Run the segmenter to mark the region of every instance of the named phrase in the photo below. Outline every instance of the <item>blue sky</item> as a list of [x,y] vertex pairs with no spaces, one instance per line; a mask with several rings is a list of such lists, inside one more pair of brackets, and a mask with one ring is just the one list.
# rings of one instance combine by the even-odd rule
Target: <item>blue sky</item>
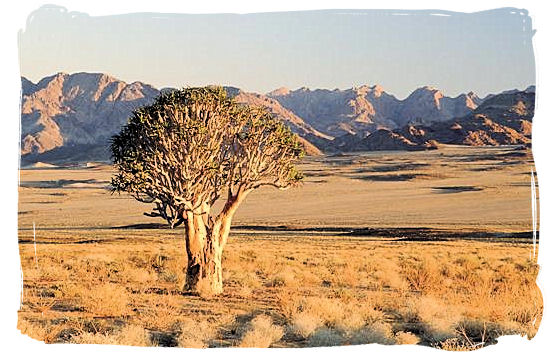
[[453,96],[474,90],[480,96],[513,88],[524,88],[535,83],[535,66],[532,42],[533,31],[530,18],[524,10],[504,9],[468,14],[434,11],[362,11],[342,10],[234,15],[228,14],[210,15],[142,14],[94,17],[50,6],[41,8],[30,15],[26,27],[20,34],[20,52],[21,74],[33,81],[60,71],[72,73],[82,71],[108,73],[127,82],[142,81],[160,88],[217,84],[230,85],[262,93],[284,86],[294,89],[304,86],[312,88],[345,89],[353,86],[379,84],[401,99],[417,87],[427,85],[439,88],[447,95]]

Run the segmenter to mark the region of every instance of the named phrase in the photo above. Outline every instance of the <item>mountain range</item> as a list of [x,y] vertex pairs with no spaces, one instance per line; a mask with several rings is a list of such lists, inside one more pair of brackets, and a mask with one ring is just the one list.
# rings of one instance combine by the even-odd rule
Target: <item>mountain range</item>
[[[308,154],[315,155],[325,153],[372,150],[413,150],[435,148],[440,144],[482,145],[529,144],[534,107],[535,89],[533,85],[524,90],[513,90],[480,98],[471,92],[454,97],[445,96],[440,90],[426,86],[418,88],[402,101],[388,93],[379,85],[365,86],[343,90],[334,90],[301,88],[293,91],[282,87],[265,95],[245,91],[232,87],[226,87],[227,93],[241,103],[264,106],[299,136]],[[21,127],[21,163],[50,162],[105,161],[109,159],[108,145],[110,137],[119,131],[135,108],[152,102],[163,90],[141,82],[126,83],[106,74],[98,73],[59,73],[34,83],[22,76]]]
[[387,92],[379,85],[370,86],[364,86],[343,90],[327,90],[323,89],[311,90],[307,88],[303,88],[293,91],[282,88],[269,93],[268,96],[274,98],[285,107],[298,115],[324,133],[337,137],[346,133],[371,132],[381,128],[392,129],[411,122],[425,123],[441,121],[465,115],[473,110],[483,101],[473,93],[463,94],[454,98],[444,96],[442,92],[434,88],[426,86],[417,89],[402,101]]
[[529,88],[524,91],[516,91],[489,96],[478,106],[465,115],[454,118],[420,124],[409,123],[399,128],[390,130],[382,128],[368,135],[352,134],[347,134],[334,139],[328,150],[333,152],[342,151],[403,150],[419,150],[436,148],[441,144],[465,145],[478,146],[521,145],[530,146],[531,142],[532,120],[534,114],[535,94],[533,89]]

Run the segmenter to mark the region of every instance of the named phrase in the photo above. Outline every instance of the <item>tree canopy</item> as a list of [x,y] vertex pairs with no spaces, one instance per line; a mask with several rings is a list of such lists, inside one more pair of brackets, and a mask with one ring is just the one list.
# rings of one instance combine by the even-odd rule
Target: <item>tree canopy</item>
[[298,183],[304,176],[297,170],[294,163],[304,155],[303,148],[297,137],[284,124],[273,117],[265,108],[249,106],[237,103],[220,87],[203,87],[169,91],[158,96],[152,104],[135,110],[121,132],[112,138],[111,149],[113,162],[117,171],[111,182],[114,191],[130,192],[138,201],[155,204],[154,210],[146,215],[164,218],[172,228],[181,224],[189,214],[206,215],[206,226],[212,226],[217,219],[210,215],[210,209],[220,197],[226,201],[219,218],[237,206],[248,192],[262,186],[272,186],[283,189]]

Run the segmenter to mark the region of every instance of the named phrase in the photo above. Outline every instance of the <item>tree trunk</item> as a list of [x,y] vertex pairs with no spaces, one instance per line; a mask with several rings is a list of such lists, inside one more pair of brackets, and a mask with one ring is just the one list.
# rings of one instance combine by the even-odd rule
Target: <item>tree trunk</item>
[[188,261],[187,264],[185,290],[195,292],[206,295],[214,295],[222,293],[223,289],[222,270],[222,254],[225,243],[219,242],[223,239],[227,239],[225,233],[229,232],[229,228],[222,228],[226,223],[217,223],[210,227],[206,227],[205,219],[200,215],[188,213],[185,224],[186,234],[186,248]]
[[221,261],[222,257],[222,251],[221,247],[215,245],[208,241],[205,246],[197,252],[195,252],[190,255],[188,249],[188,258],[186,274],[186,290],[206,295],[215,295],[223,292],[222,267]]
[[228,238],[233,216],[237,208],[249,191],[245,191],[229,197],[223,209],[214,222],[209,219],[210,206],[204,204],[198,214],[191,212],[187,212],[184,218],[186,247],[188,262],[186,273],[186,290],[206,295],[215,295],[223,292],[222,269],[222,253]]

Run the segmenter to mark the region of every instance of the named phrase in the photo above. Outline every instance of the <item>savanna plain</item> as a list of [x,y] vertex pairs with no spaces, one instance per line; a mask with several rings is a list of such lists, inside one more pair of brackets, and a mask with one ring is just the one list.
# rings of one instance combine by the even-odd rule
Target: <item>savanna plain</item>
[[531,337],[536,334],[542,315],[542,296],[536,284],[538,242],[533,236],[533,211],[538,202],[531,189],[536,180],[531,151],[512,147],[443,147],[437,150],[417,152],[375,152],[305,158],[300,167],[307,177],[300,187],[284,191],[269,189],[254,191],[238,210],[223,258],[224,294],[200,297],[183,291],[186,263],[183,228],[167,229],[159,221],[142,215],[150,206],[136,202],[130,196],[113,194],[108,189],[112,166],[98,163],[63,168],[41,164],[20,170],[19,203],[19,248],[24,282],[18,327],[25,335],[49,343],[88,343],[148,346],[214,347],[298,347],[361,344],[418,344],[449,350],[470,350],[494,343],[500,335],[517,334]]

